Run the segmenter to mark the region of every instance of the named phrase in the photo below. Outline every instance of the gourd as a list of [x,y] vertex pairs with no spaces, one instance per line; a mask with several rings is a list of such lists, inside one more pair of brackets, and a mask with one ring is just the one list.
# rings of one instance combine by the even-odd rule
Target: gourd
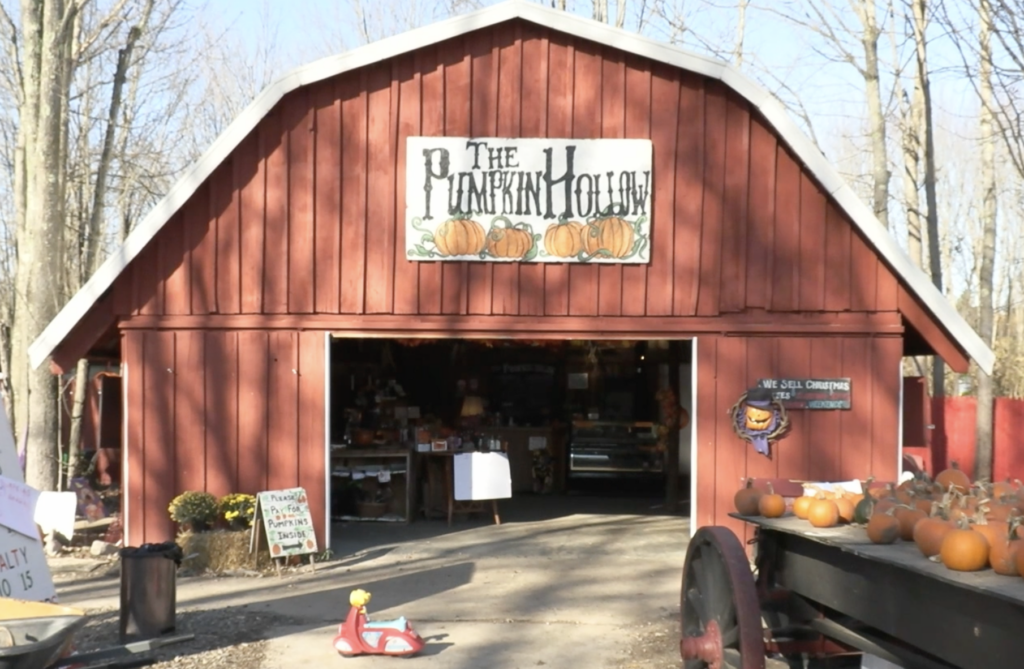
[[955,571],[978,571],[989,566],[990,544],[983,534],[971,530],[966,518],[962,518],[957,527],[948,530],[942,540],[939,556],[942,563],[948,568]]
[[833,527],[839,522],[839,511],[834,500],[821,497],[815,499],[811,504],[808,511],[808,521],[815,527],[822,528]]
[[761,515],[768,518],[777,518],[784,515],[786,508],[785,499],[780,495],[775,493],[771,484],[772,483],[768,483],[768,494],[763,494],[758,501],[758,509]]
[[914,528],[918,522],[927,517],[927,514],[912,506],[906,505],[894,507],[894,515],[899,524],[900,530],[900,538],[905,541],[913,541],[913,536]]
[[900,522],[894,517],[895,507],[883,512],[873,514],[869,520],[867,526],[867,536],[874,544],[892,544],[900,537]]
[[1021,574],[1018,564],[1018,555],[1022,543],[1017,535],[1017,531],[1021,521],[1021,517],[1016,517],[1006,525],[1004,534],[994,539],[988,539],[990,548],[989,555],[989,565],[998,575],[1016,576]]
[[933,506],[933,515],[916,522],[913,532],[913,540],[918,548],[925,557],[931,557],[939,554],[946,534],[953,529],[953,525],[942,515],[944,509],[936,502]]
[[861,524],[866,524],[874,512],[877,499],[870,493],[869,486],[874,477],[870,477],[862,482],[863,498],[856,503],[854,511],[854,522]]
[[484,249],[486,238],[486,233],[480,224],[470,219],[456,219],[448,220],[440,225],[433,234],[434,242],[438,252],[443,256],[477,255]]
[[811,504],[814,500],[814,497],[806,495],[796,498],[793,503],[792,509],[795,516],[801,519],[806,520],[808,516],[809,509]]
[[744,516],[756,516],[759,512],[759,500],[762,495],[761,491],[753,487],[753,479],[747,478],[745,487],[740,489],[734,496],[734,503],[738,513]]
[[855,508],[854,504],[848,497],[842,496],[834,500],[839,516],[840,522],[849,523],[853,521]]
[[953,461],[950,467],[938,474],[935,478],[935,482],[943,491],[950,490],[951,486],[957,492],[961,494],[967,494],[971,487],[971,481],[967,474],[960,470],[957,462]]

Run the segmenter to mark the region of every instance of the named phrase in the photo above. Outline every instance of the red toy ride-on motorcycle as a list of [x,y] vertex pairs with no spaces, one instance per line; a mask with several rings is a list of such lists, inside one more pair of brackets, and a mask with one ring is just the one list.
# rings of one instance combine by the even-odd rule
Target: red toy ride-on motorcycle
[[339,627],[333,646],[340,656],[348,657],[365,654],[404,656],[411,656],[421,651],[425,645],[424,641],[404,617],[388,621],[369,621],[365,606],[371,599],[371,594],[358,588],[350,594],[351,607],[345,620]]

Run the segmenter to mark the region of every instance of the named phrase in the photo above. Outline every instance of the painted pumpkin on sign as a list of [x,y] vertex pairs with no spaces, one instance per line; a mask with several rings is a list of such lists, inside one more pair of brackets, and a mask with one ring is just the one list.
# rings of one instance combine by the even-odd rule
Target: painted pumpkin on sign
[[470,219],[450,219],[439,226],[433,234],[434,242],[438,252],[443,256],[454,256],[477,255],[484,249],[486,237],[483,227],[478,223]]
[[544,246],[547,253],[552,256],[564,258],[574,257],[584,249],[583,238],[584,227],[581,223],[574,221],[566,221],[550,225],[547,229],[544,238]]
[[634,242],[634,231],[631,224],[618,217],[608,217],[588,223],[583,235],[584,249],[588,255],[597,255],[600,251],[600,256],[616,258],[623,258],[631,253]]
[[774,417],[774,411],[771,409],[765,409],[747,404],[745,407],[745,423],[747,428],[751,430],[765,430],[769,428]]
[[504,258],[521,259],[530,251],[533,245],[533,238],[529,230],[518,227],[514,227],[508,219],[504,219],[505,227],[494,225],[487,234],[486,246],[488,253],[497,258]]

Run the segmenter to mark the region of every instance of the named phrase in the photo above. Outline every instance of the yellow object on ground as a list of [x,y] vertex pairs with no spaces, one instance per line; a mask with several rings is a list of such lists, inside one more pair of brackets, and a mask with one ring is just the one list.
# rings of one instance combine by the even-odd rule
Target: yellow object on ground
[[0,598],[0,621],[9,620],[19,620],[60,616],[84,616],[85,612],[81,610],[56,604],[41,602],[18,600],[14,599]]

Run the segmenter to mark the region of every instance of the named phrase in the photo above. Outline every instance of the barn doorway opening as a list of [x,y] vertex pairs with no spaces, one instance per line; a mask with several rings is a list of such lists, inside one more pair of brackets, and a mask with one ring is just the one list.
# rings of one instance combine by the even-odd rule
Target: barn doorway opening
[[[335,334],[329,340],[328,441],[329,512],[333,521],[401,522],[450,516],[452,452],[500,449],[507,454],[513,498],[500,502],[502,509],[531,509],[531,514],[664,512],[668,486],[677,486],[678,512],[689,513],[693,403],[693,340],[556,340],[367,338]],[[679,448],[677,459],[669,456],[668,448]]]

